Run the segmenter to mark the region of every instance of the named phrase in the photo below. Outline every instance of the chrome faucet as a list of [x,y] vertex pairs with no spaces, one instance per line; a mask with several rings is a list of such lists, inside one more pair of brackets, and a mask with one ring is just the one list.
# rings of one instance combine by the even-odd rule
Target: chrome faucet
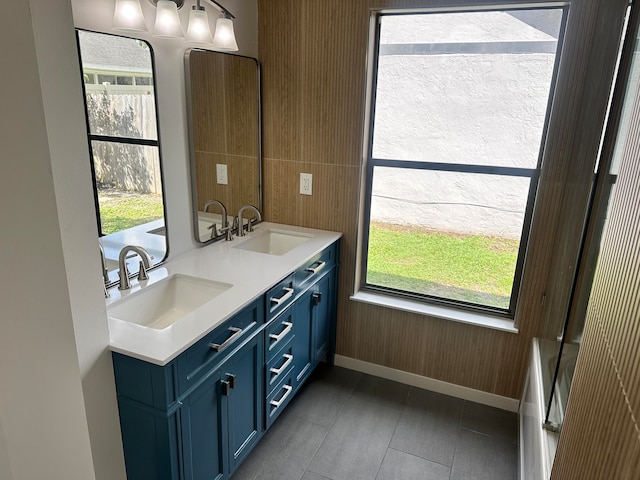
[[130,288],[129,273],[126,260],[128,252],[132,251],[139,255],[141,260],[138,275],[138,280],[140,281],[148,279],[147,273],[147,269],[151,268],[151,257],[145,249],[139,246],[127,245],[120,250],[119,257],[119,278],[120,280],[118,288],[120,290],[126,290]]
[[[227,211],[224,205],[220,201],[214,200],[210,200],[205,203],[203,211],[207,212],[209,207],[213,205],[217,205],[220,209],[222,213],[222,223],[220,233],[223,233],[223,229],[228,228],[228,222]],[[218,229],[217,231],[215,223],[210,227],[211,231],[211,238],[215,238],[218,234]],[[227,240],[228,238],[231,232],[227,231]]]
[[[244,227],[243,214],[245,210],[252,210],[255,214],[257,223],[261,221],[261,215],[259,211],[255,206],[251,205],[245,205],[240,208],[238,215],[238,221],[237,236],[243,236],[245,235],[244,231]],[[252,232],[253,228],[251,218],[248,218],[247,232]]]

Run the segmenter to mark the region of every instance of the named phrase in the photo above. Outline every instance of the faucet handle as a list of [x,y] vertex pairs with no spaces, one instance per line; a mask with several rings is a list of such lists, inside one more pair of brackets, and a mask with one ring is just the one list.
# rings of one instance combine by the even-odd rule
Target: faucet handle
[[140,261],[139,264],[138,281],[142,281],[150,279],[149,278],[144,264],[143,261]]
[[222,234],[226,234],[225,239],[226,241],[230,241],[234,239],[233,234],[233,232],[231,226],[227,225],[226,227],[220,229],[219,232]]
[[210,238],[212,239],[217,237],[218,236],[217,225],[215,222],[213,224],[208,227],[207,227],[210,231],[211,229],[211,234]]

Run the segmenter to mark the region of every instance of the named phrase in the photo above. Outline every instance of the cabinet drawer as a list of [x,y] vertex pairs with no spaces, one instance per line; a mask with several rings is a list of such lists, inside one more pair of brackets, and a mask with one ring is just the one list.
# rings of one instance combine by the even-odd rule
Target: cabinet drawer
[[287,308],[282,314],[268,324],[265,330],[265,343],[266,361],[269,362],[280,349],[293,337],[294,313],[294,306],[291,306],[291,308]]
[[178,357],[179,385],[181,393],[194,384],[207,372],[237,348],[259,328],[263,321],[262,303],[257,301],[225,322],[200,340]]
[[266,365],[266,389],[268,394],[272,393],[272,391],[285,376],[289,374],[294,364],[294,360],[292,340],[291,337],[288,343],[281,348]]
[[318,278],[333,267],[336,263],[337,249],[337,243],[334,243],[319,253],[309,259],[303,266],[296,270],[294,286],[298,292],[303,290],[314,282]]
[[276,316],[287,308],[287,306],[291,304],[295,297],[294,282],[294,274],[291,274],[286,278],[268,291],[265,298],[266,302],[267,320],[268,321]]
[[293,396],[293,386],[294,384],[293,373],[290,372],[278,385],[266,399],[266,428],[269,428],[271,425],[284,409]]

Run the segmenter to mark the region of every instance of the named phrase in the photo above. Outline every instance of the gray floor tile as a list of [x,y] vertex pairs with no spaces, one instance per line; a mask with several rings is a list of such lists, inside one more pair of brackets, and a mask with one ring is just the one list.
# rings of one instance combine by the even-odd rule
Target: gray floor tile
[[461,429],[451,474],[451,480],[513,480],[517,478],[517,445],[505,439],[492,437]]
[[515,443],[518,441],[517,418],[516,413],[506,411],[472,402],[466,401],[464,407],[461,423],[461,427],[477,432],[505,439]]
[[375,477],[384,458],[388,446],[399,419],[409,388],[405,385],[374,377],[363,375],[322,444],[308,468],[310,472],[320,474],[333,480],[371,480]]
[[285,411],[269,430],[253,451],[232,477],[233,480],[299,480],[302,476],[328,431],[327,427],[315,424]]
[[450,472],[450,467],[402,452],[390,448],[388,449],[376,480],[449,480]]
[[301,480],[331,480],[323,476],[310,472],[306,471]]
[[338,367],[330,367],[321,363],[316,369],[307,383],[298,393],[287,408],[293,414],[318,424],[331,428],[344,404],[351,394],[361,376],[359,372]]
[[453,462],[459,426],[464,404],[463,400],[416,388],[412,388],[407,399],[406,405],[392,439],[390,447],[432,461],[451,466]]

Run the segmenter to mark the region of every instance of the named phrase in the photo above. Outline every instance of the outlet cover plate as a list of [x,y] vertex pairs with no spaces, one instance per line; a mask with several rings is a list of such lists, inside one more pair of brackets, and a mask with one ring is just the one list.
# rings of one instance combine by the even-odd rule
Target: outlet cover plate
[[228,184],[227,165],[225,164],[216,164],[216,175],[217,183],[226,185]]
[[307,195],[312,195],[312,174],[308,173],[300,173],[300,194]]

